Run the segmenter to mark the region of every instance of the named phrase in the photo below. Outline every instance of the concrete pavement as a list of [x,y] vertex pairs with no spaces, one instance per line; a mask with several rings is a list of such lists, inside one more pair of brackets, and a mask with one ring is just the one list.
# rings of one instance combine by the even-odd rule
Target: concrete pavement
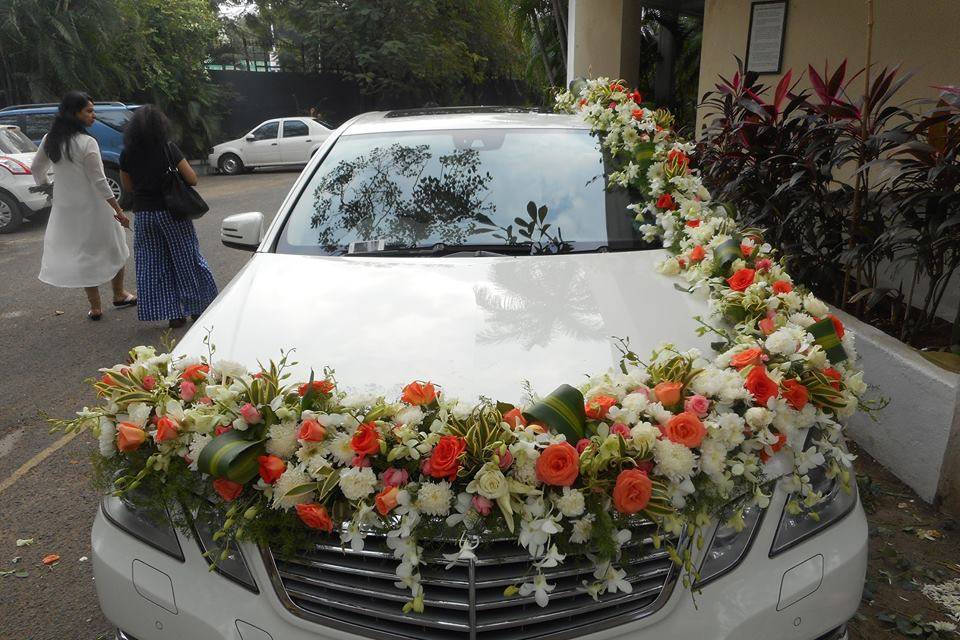
[[[159,345],[166,323],[138,323],[135,309],[113,310],[107,302],[102,322],[87,321],[84,292],[52,287],[37,281],[45,224],[34,222],[9,235],[0,235],[0,640],[89,640],[112,637],[110,626],[98,609],[90,563],[80,559],[90,555],[89,533],[98,498],[88,484],[89,457],[95,449],[89,435],[70,441],[61,434],[51,434],[38,412],[64,417],[96,399],[84,379],[97,373],[98,368],[122,361],[130,347],[140,344]],[[199,189],[212,208],[197,224],[201,248],[221,289],[250,257],[248,253],[223,247],[219,241],[219,224],[226,215],[259,209],[270,221],[298,174],[294,172],[260,172],[239,177],[203,176]],[[43,567],[41,559],[52,552],[62,557],[54,567]],[[127,274],[128,289],[135,289],[132,255]],[[17,547],[16,540],[33,538],[34,545]],[[109,300],[109,287],[101,287],[105,301]],[[184,334],[186,328],[173,332],[174,337]],[[127,238],[132,252],[132,231]]]

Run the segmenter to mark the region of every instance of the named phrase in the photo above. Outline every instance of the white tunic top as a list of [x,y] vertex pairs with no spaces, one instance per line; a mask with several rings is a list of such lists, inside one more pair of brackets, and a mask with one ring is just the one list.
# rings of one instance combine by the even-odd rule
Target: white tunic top
[[48,171],[53,168],[53,189],[52,208],[45,231],[43,252],[39,280],[58,287],[85,287],[98,286],[111,280],[125,264],[129,255],[124,229],[114,217],[114,211],[107,201],[113,194],[105,176],[98,143],[89,135],[77,134],[70,141],[70,158],[64,153],[59,161],[53,164],[45,152],[42,142],[30,169],[37,184],[49,184]]

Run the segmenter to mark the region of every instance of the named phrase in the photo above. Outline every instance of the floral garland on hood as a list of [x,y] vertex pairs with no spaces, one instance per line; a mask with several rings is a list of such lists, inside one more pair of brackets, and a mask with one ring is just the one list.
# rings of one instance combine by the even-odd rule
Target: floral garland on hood
[[719,328],[702,325],[721,336],[716,357],[664,345],[644,364],[624,341],[621,365],[575,389],[568,386],[517,406],[486,400],[472,406],[447,397],[433,382],[409,382],[398,400],[344,393],[329,369],[303,384],[288,383],[289,354],[255,372],[213,357],[178,359],[145,346],[132,349],[130,362],[105,369],[94,385],[103,402],[69,420],[51,420],[56,428],[96,433],[110,488],[131,498],[149,487],[145,501],[156,506],[204,495],[223,524],[215,539],[277,543],[290,530],[333,537],[358,550],[369,532],[384,535],[398,562],[397,585],[411,591],[404,611],[423,611],[424,596],[419,569],[430,536],[460,539],[460,551],[446,557],[451,562],[469,561],[486,535],[512,535],[531,555],[532,576],[505,592],[530,596],[546,607],[552,587],[543,570],[562,564],[569,553],[589,552],[596,563],[595,580],[583,587],[593,595],[632,589],[617,561],[637,519],[652,519],[661,535],[687,534],[669,551],[689,586],[697,578],[691,545],[703,546],[702,530],[739,500],[728,521],[736,526],[748,504],[769,505],[771,457],[792,470],[784,480],[793,512],[814,508],[822,497],[812,488],[808,472],[817,467],[849,484],[851,457],[844,447],[840,420],[855,411],[865,390],[851,338],[822,302],[795,286],[757,230],[740,231],[724,207],[714,205],[689,159],[693,146],[674,137],[668,112],[650,110],[620,83],[600,78],[557,96],[558,109],[583,115],[618,166],[610,182],[649,194],[646,200],[630,207],[644,236],[661,239],[672,255],[658,267],[665,275],[683,275],[690,289],[706,287]]

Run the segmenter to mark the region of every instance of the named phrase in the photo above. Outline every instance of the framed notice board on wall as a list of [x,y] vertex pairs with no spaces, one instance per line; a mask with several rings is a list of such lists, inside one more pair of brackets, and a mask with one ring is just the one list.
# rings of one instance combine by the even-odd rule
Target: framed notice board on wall
[[761,73],[779,74],[781,70],[784,38],[787,16],[788,0],[765,0],[751,3],[746,59],[746,70]]

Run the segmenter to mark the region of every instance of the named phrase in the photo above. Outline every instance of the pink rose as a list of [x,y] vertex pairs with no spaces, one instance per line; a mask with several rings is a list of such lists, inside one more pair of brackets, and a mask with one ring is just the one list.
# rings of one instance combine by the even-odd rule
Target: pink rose
[[576,449],[578,454],[582,454],[585,449],[590,445],[591,441],[587,438],[583,438],[578,441],[576,445]]
[[199,401],[201,404],[208,405],[208,406],[213,404],[213,402],[211,398],[207,396],[202,396]]
[[471,502],[474,509],[481,515],[486,516],[490,514],[492,510],[492,502],[488,499],[475,493],[472,497]]
[[192,401],[196,393],[196,386],[192,381],[185,380],[180,383],[180,395],[182,400],[186,402]]
[[705,397],[698,394],[690,397],[684,402],[684,410],[695,414],[700,418],[706,417],[711,402]]
[[513,457],[510,451],[508,450],[499,456],[499,465],[500,469],[505,471],[512,465],[513,461]]
[[632,390],[631,393],[641,394],[649,400],[654,400],[651,396],[651,391],[648,387],[644,386],[640,386]]
[[406,484],[410,478],[407,470],[390,467],[383,472],[382,476],[382,480],[385,487],[400,487]]
[[371,466],[371,461],[363,454],[358,454],[351,460],[351,466],[353,467],[362,468]]
[[755,264],[757,271],[764,272],[768,271],[772,265],[772,261],[766,257],[761,259],[757,260]]
[[256,407],[250,403],[246,403],[240,410],[241,417],[249,424],[256,424],[262,421],[262,415]]
[[626,439],[630,438],[631,436],[630,428],[626,425],[622,423],[616,423],[611,426],[610,431],[610,435],[619,435]]

